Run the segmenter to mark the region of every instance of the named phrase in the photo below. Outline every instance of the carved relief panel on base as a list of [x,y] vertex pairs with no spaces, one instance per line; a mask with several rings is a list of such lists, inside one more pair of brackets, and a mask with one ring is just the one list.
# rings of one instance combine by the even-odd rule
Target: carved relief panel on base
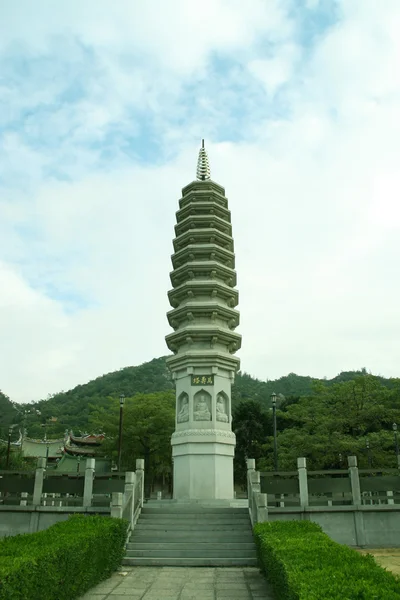
[[177,421],[179,423],[183,423],[188,421],[189,419],[189,398],[187,393],[186,392],[182,392],[178,398]]
[[229,421],[229,400],[227,396],[224,392],[218,392],[216,400],[216,420],[221,422],[228,423]]
[[194,408],[193,417],[195,421],[211,421],[211,396],[209,393],[202,389],[194,395]]

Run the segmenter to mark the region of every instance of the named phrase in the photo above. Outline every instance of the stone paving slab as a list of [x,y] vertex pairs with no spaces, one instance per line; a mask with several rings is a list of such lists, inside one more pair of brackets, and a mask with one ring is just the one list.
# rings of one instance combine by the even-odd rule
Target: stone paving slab
[[121,570],[88,592],[80,600],[229,600],[274,600],[271,588],[257,568],[245,567],[222,568],[170,567],[121,567]]

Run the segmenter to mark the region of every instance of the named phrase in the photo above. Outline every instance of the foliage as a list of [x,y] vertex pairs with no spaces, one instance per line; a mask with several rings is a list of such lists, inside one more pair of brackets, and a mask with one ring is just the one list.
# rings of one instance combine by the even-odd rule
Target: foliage
[[119,519],[112,519],[108,517],[75,515],[67,521],[57,524],[44,531],[36,533],[4,538],[0,541],[0,600],[72,600],[79,597],[92,587],[108,577],[118,568],[124,555],[127,527],[127,522]]
[[271,411],[266,411],[259,402],[251,400],[246,402],[242,401],[234,410],[232,424],[232,428],[236,436],[236,445],[234,466],[235,470],[235,482],[245,486],[247,469],[246,462],[246,458],[253,458],[257,460],[263,456],[264,452],[263,448],[267,440],[268,436],[272,434],[272,420]]
[[[19,449],[17,450],[11,449],[10,453],[9,462],[8,466],[9,470],[20,471],[31,469],[33,467],[26,461],[25,461]],[[0,470],[5,470],[7,463],[7,444],[2,444],[0,447]]]
[[[47,437],[53,437],[62,436],[66,429],[73,430],[75,434],[87,433],[90,426],[90,416],[94,408],[96,409],[107,408],[111,398],[118,398],[122,393],[127,397],[131,397],[138,393],[147,394],[175,389],[172,378],[165,361],[165,356],[135,367],[127,367],[114,372],[103,375],[85,384],[77,386],[69,391],[56,394],[36,403],[21,406],[21,408],[40,409],[41,415],[36,417],[32,414],[28,415],[27,424],[28,435],[32,437],[43,438],[44,434],[43,424],[46,424]],[[58,422],[50,422],[50,417],[56,417]]]
[[[173,391],[148,394],[139,394],[131,398],[126,398],[123,413],[123,438],[121,462],[121,470],[135,470],[135,462],[137,458],[145,458],[146,483],[150,484],[153,477],[157,475],[165,475],[169,480],[171,473],[171,447],[170,442],[175,424],[175,395]],[[95,410],[91,418],[92,429],[103,429],[107,437],[103,450],[116,459],[118,450],[119,404],[118,399],[110,399],[106,407]]]
[[[313,386],[313,394],[302,398],[296,403],[281,407],[277,412],[279,465],[282,470],[291,470],[296,468],[296,457],[306,457],[309,469],[325,469],[346,467],[346,456],[357,455],[360,468],[377,467],[396,467],[396,461],[394,439],[392,427],[393,422],[400,423],[400,380],[391,380],[391,387],[383,386],[379,378],[366,374],[350,380],[331,385],[317,381]],[[273,462],[272,454],[273,440],[270,436],[264,447],[264,458],[259,465],[261,469],[271,469]]]
[[275,393],[279,396],[290,397],[292,396],[297,397],[311,393],[313,381],[313,378],[306,376],[299,376],[293,373],[275,380],[267,380],[266,382],[256,379],[245,373],[237,373],[232,390],[232,405],[234,409],[241,401],[252,400],[258,401],[264,408],[271,408],[271,394]]
[[[358,456],[360,466],[395,467],[392,422],[400,423],[400,380],[369,375],[366,370],[357,371],[344,372],[331,380],[319,380],[291,373],[274,381],[261,381],[245,373],[238,373],[232,388],[233,427],[237,434],[237,456],[235,467],[237,480],[243,483],[245,456],[261,457],[258,467],[269,469],[273,466],[273,442],[270,415],[272,391],[277,394],[278,451],[280,468],[291,470],[296,467],[296,457],[307,456],[309,468],[339,468],[346,465],[346,455],[353,454]],[[75,434],[108,432],[112,437],[108,449],[116,458],[117,420],[118,397],[122,392],[128,399],[138,395],[173,393],[174,385],[164,356],[135,367],[127,367],[33,404],[13,406],[7,397],[0,394],[0,410],[4,403],[4,422],[9,423],[10,419],[21,427],[26,426],[29,437],[44,439],[45,432],[49,438],[62,437],[66,429],[73,430]],[[124,451],[123,464],[132,467],[133,458],[146,456],[153,473],[159,472],[168,477],[171,466],[165,459],[167,446],[170,457],[169,441],[162,450],[163,459],[159,457],[151,445],[141,443],[135,435],[130,459]],[[238,407],[249,402],[256,402],[263,416],[246,418],[246,409]],[[169,416],[163,441],[173,429],[172,420]],[[258,433],[246,438],[245,430]],[[128,428],[124,440],[133,432]],[[15,429],[13,435],[13,441],[19,432]],[[367,439],[370,447],[367,451]]]
[[0,439],[7,440],[8,433],[8,429],[9,425],[13,423],[16,415],[16,412],[10,398],[0,391]]
[[354,550],[332,541],[317,524],[305,521],[276,522],[257,524],[254,529],[260,561],[267,577],[272,582],[277,600],[391,600],[400,599],[400,581],[377,564],[371,555],[361,555]]
[[[117,398],[122,393],[127,397],[132,397],[136,394],[146,394],[174,390],[174,383],[166,364],[166,357],[161,357],[135,367],[131,366],[106,374],[66,392],[61,392],[35,403],[19,405],[14,412],[13,422],[21,425],[25,423],[29,437],[43,439],[45,432],[50,438],[62,437],[66,429],[73,430],[75,434],[92,433],[91,414],[94,409],[107,408],[111,398]],[[300,396],[312,395],[314,381],[320,381],[308,376],[300,376],[293,373],[275,380],[262,381],[252,377],[248,374],[239,372],[236,376],[232,391],[232,409],[234,410],[240,402],[250,400],[258,401],[264,409],[271,408],[271,395],[274,391],[282,400],[280,406],[284,408],[298,400]],[[345,379],[363,373],[363,371],[343,373]],[[380,384],[390,387],[392,381],[379,378]],[[331,382],[341,381],[341,374],[339,376]],[[12,403],[7,406],[12,415]],[[34,410],[39,410],[41,414],[37,415]],[[326,385],[332,385],[328,379]],[[58,421],[49,421],[53,417]],[[24,410],[31,411],[24,415]]]

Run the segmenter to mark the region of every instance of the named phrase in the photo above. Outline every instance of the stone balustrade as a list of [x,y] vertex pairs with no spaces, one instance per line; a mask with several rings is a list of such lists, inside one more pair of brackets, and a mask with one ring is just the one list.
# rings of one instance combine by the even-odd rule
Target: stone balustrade
[[0,536],[34,532],[48,527],[61,520],[65,520],[69,514],[81,513],[90,514],[100,514],[127,519],[132,530],[143,506],[144,496],[144,459],[136,460],[136,472],[116,473],[101,473],[96,475],[96,459],[87,459],[85,473],[64,474],[46,470],[45,459],[39,458],[36,470],[32,472],[10,472],[4,471],[0,473]]
[[338,542],[353,546],[372,547],[400,547],[400,459],[398,463],[398,469],[358,469],[356,456],[348,456],[348,470],[308,471],[305,457],[297,459],[297,471],[287,472],[257,472],[254,459],[247,459],[247,473],[249,512],[252,524],[283,519],[307,519],[319,523],[326,533]]

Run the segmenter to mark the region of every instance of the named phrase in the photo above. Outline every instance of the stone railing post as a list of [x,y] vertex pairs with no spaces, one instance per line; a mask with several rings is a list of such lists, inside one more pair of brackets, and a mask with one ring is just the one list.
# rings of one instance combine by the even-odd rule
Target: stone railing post
[[126,504],[128,500],[131,492],[133,496],[135,490],[136,476],[135,472],[130,472],[130,471],[125,473],[124,497],[124,504]]
[[308,487],[307,470],[306,465],[306,458],[302,457],[297,459],[298,478],[299,484],[300,506],[304,507],[308,506],[309,502]]
[[246,458],[247,472],[247,495],[249,502],[249,507],[250,509],[251,496],[250,483],[251,485],[250,478],[250,473],[255,471],[255,459],[248,458],[247,460]]
[[397,464],[399,471],[400,469],[400,453],[397,457],[397,463],[399,464]]
[[120,492],[113,492],[112,494],[111,511],[111,517],[114,518],[122,518],[123,514],[123,506],[124,494]]
[[131,504],[130,505],[129,515],[126,515],[128,519],[132,526],[134,512],[135,498],[135,492],[136,474],[133,472],[126,472],[125,475],[124,498],[124,510],[130,500]]
[[41,504],[43,485],[46,463],[46,458],[38,458],[37,468],[35,474],[35,478],[33,496],[33,505],[39,505]]
[[361,495],[359,475],[358,471],[357,462],[357,456],[348,456],[348,468],[350,480],[352,495],[352,501],[353,505],[361,505]]
[[365,531],[364,527],[363,514],[360,509],[361,503],[361,492],[359,474],[357,464],[357,456],[348,456],[348,468],[350,479],[352,495],[353,505],[355,506],[354,517],[354,522],[356,542],[356,546],[365,546],[366,541],[365,538]]
[[256,467],[256,464],[255,459],[249,458],[246,459],[247,471],[254,471]]
[[28,494],[27,492],[21,492],[21,496],[20,505],[23,506],[27,506],[27,502]]
[[255,503],[257,507],[256,511],[257,523],[260,523],[268,521],[267,493],[255,492],[254,491]]
[[251,495],[249,498],[249,507],[251,507],[251,519],[253,524],[257,523],[258,519],[257,512],[258,505],[257,507],[256,495],[260,492],[260,473],[257,471],[250,471],[249,475],[250,483],[250,491]]
[[84,482],[83,505],[85,507],[89,507],[92,505],[93,485],[94,476],[95,470],[95,458],[87,458],[86,460],[85,477]]
[[145,475],[144,470],[144,459],[136,459],[136,476],[141,478],[141,484],[140,488],[141,492],[141,507],[143,507],[144,503],[144,479]]

